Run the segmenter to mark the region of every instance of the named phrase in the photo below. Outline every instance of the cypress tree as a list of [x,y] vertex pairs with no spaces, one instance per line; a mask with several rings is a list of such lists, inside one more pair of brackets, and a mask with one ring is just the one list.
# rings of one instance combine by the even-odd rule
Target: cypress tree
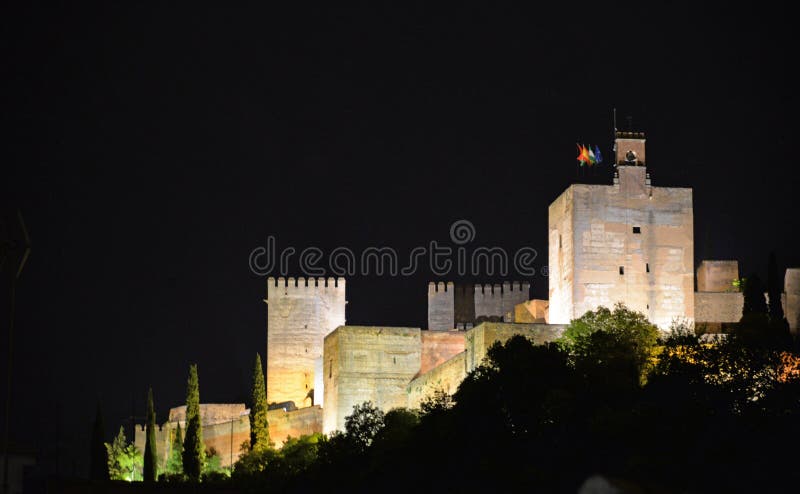
[[183,441],[182,429],[179,422],[178,422],[174,439],[172,442],[170,455],[167,461],[166,469],[169,474],[179,474],[183,472],[182,463]]
[[764,294],[764,287],[759,277],[755,273],[746,279],[743,295],[744,300],[743,305],[743,316],[754,315],[766,315],[768,311],[766,300]]
[[202,470],[204,455],[204,448],[200,418],[199,382],[196,363],[190,366],[187,387],[186,410],[186,436],[183,444],[182,461],[184,474],[191,480],[196,482],[199,481]]
[[769,317],[772,322],[780,322],[784,319],[784,314],[782,306],[782,280],[779,275],[777,265],[775,253],[771,252],[769,256],[768,267],[767,291],[769,298]]
[[100,404],[98,401],[95,419],[93,424],[91,440],[90,473],[90,479],[103,481],[109,480],[108,459],[108,453],[105,445],[104,436],[104,424]]
[[154,482],[157,478],[158,474],[156,434],[156,419],[154,410],[153,393],[151,387],[148,392],[146,419],[146,439],[144,452],[143,473],[143,480],[146,482]]
[[268,447],[269,443],[269,434],[267,414],[267,402],[264,377],[260,355],[257,353],[255,361],[252,392],[251,397],[252,403],[249,417],[250,423],[250,444],[253,451]]

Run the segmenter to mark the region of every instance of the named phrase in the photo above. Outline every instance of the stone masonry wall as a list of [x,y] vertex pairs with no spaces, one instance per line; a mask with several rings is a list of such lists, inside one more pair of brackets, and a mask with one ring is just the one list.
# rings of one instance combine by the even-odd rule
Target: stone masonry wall
[[313,406],[290,411],[286,411],[282,409],[275,409],[267,411],[267,416],[269,427],[270,439],[276,447],[281,447],[284,443],[288,436],[295,438],[305,435],[322,432],[323,410],[321,406]]
[[479,366],[487,354],[489,348],[496,342],[504,343],[514,335],[522,335],[528,338],[535,344],[542,344],[554,341],[560,337],[566,329],[566,325],[537,324],[522,324],[485,322],[467,332],[466,339],[466,368],[468,372]]
[[455,312],[454,297],[455,291],[453,282],[440,282],[434,283],[432,282],[428,284],[428,329],[449,331],[455,328]]
[[568,324],[573,317],[573,303],[574,255],[575,241],[573,233],[573,219],[574,213],[573,188],[569,186],[549,207],[548,216],[549,220],[548,251],[549,272],[548,276],[549,292],[549,322],[560,324]]
[[695,303],[695,315],[696,327],[706,323],[734,323],[739,321],[742,315],[743,301],[743,294],[739,292],[696,292],[694,297]]
[[409,408],[419,408],[422,401],[427,397],[432,396],[435,391],[440,390],[452,395],[466,376],[466,352],[462,351],[445,362],[412,380],[407,387]]
[[505,282],[501,284],[487,285],[475,285],[475,314],[476,318],[489,316],[504,317],[509,313],[513,313],[516,305],[529,300],[530,284],[527,282]]
[[405,407],[407,403],[407,385],[418,372],[421,366],[421,337],[419,328],[340,326],[324,339],[324,388],[323,431],[327,433],[344,428],[345,417],[351,414],[354,406],[368,400],[385,411],[397,407]]
[[[649,320],[666,330],[675,318],[694,322],[694,271],[692,190],[687,188],[662,188],[650,186],[644,166],[619,166],[619,182],[611,186],[574,184],[550,206],[550,280],[551,284],[550,323],[564,323],[600,306],[610,307],[621,301],[629,308],[646,314]],[[572,274],[564,264],[572,264]],[[571,291],[572,301],[566,292]]]
[[267,324],[267,355],[266,374],[267,398],[270,403],[293,401],[297,407],[311,406],[314,383],[314,361],[323,355],[323,337],[345,322],[345,280],[341,278],[298,279],[268,278],[267,301],[268,305]]
[[702,260],[697,269],[697,292],[731,292],[739,290],[733,284],[733,280],[738,280],[739,276],[738,261],[732,260]]
[[421,331],[421,365],[419,370],[419,374],[423,374],[443,363],[458,354],[464,351],[465,345],[465,332],[461,331],[435,332],[436,331]]
[[412,408],[418,408],[421,402],[438,390],[442,390],[450,394],[454,393],[467,374],[482,362],[491,346],[496,342],[504,343],[514,335],[523,335],[536,344],[542,344],[554,341],[562,335],[565,329],[565,325],[528,324],[485,322],[465,332],[465,350],[438,366],[416,377],[408,384],[408,406]]

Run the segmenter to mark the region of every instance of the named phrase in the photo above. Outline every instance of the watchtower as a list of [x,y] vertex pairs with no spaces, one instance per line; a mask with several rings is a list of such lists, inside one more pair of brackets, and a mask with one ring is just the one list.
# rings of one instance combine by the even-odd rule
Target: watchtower
[[315,361],[322,358],[324,337],[339,326],[345,325],[345,278],[277,278],[269,277],[267,292],[267,356],[266,373],[267,399],[270,403],[292,401],[298,406],[309,406],[314,403]]

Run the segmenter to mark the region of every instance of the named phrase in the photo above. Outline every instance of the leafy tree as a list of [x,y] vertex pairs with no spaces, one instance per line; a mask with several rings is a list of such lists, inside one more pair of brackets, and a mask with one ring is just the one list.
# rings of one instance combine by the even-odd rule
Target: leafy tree
[[607,371],[622,379],[626,375],[634,379],[634,383],[642,383],[651,365],[654,351],[659,337],[659,329],[648,321],[644,315],[626,308],[623,304],[617,303],[612,311],[602,306],[594,311],[589,311],[579,318],[572,321],[566,330],[561,342],[575,357],[577,365],[585,372],[595,372],[591,369],[601,366]]
[[436,388],[434,392],[423,399],[420,404],[420,411],[422,415],[427,415],[433,413],[437,413],[445,411],[449,409],[453,406],[453,401],[451,396],[447,392],[440,388]]
[[387,412],[384,417],[384,425],[375,436],[371,447],[376,455],[388,456],[392,452],[401,449],[403,445],[408,439],[415,428],[419,425],[420,421],[419,415],[416,411],[405,408],[396,408]]
[[108,459],[108,453],[105,446],[104,433],[104,423],[100,405],[98,401],[95,419],[93,424],[91,440],[90,477],[93,480],[109,480]]
[[269,446],[269,431],[267,417],[267,404],[266,391],[262,366],[260,355],[257,353],[254,367],[253,384],[251,397],[252,403],[249,417],[250,423],[250,449],[255,450]]
[[173,440],[171,444],[171,450],[167,460],[165,469],[168,474],[175,475],[179,475],[183,473],[182,461],[183,443],[182,428],[178,422]]
[[384,425],[384,413],[369,401],[353,406],[353,413],[345,418],[345,429],[347,436],[353,440],[356,447],[363,451],[371,444],[373,439],[377,433]]
[[111,444],[105,443],[108,455],[108,467],[111,480],[122,480],[133,481],[142,479],[143,458],[140,452],[133,443],[127,443],[123,427],[120,427],[119,433]]
[[183,446],[182,459],[183,470],[188,479],[195,482],[199,482],[202,471],[202,466],[204,462],[204,448],[200,416],[199,382],[198,377],[197,364],[190,365],[187,387],[186,410],[186,420],[187,428]]
[[204,455],[205,459],[202,469],[202,475],[205,477],[214,474],[225,474],[225,469],[221,465],[221,458],[216,450],[213,447],[206,450]]
[[158,463],[156,436],[156,419],[154,407],[152,388],[148,390],[146,421],[146,437],[143,464],[143,480],[146,482],[154,482],[158,476]]

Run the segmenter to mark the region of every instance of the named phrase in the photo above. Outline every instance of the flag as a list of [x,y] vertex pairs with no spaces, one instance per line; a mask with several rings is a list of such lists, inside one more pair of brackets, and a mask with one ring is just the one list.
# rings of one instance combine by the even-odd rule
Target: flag
[[590,144],[588,148],[589,164],[591,166],[597,163],[595,155],[591,148],[591,146]]
[[590,164],[589,150],[584,146],[576,143],[578,150],[579,154],[576,158],[581,166]]
[[602,155],[598,146],[596,144],[594,147],[594,153],[597,165],[598,164],[602,164],[603,160]]

